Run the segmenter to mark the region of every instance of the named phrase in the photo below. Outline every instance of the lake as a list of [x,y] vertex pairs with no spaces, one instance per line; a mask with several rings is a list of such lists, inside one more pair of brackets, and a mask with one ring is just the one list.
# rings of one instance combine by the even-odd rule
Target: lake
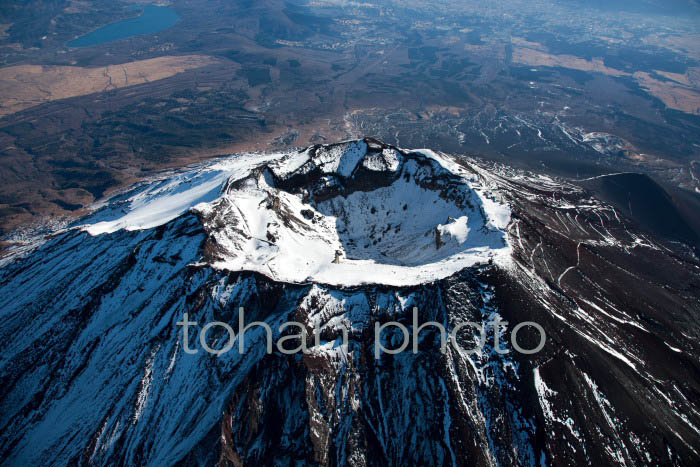
[[135,36],[155,33],[169,28],[176,24],[180,18],[174,10],[169,7],[163,6],[149,5],[135,8],[143,11],[140,16],[123,20],[118,22],[107,25],[80,37],[66,44],[71,47],[84,47],[97,45],[117,40]]

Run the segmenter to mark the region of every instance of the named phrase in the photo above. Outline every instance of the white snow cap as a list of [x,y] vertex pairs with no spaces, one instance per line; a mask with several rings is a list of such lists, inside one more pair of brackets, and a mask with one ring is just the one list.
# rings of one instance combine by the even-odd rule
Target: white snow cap
[[465,268],[491,260],[511,257],[504,229],[510,221],[510,209],[487,195],[478,178],[452,159],[427,150],[407,151],[389,147],[373,140],[361,140],[311,148],[295,153],[234,155],[215,163],[193,168],[135,189],[110,203],[87,219],[83,229],[93,235],[125,230],[146,229],[161,225],[191,210],[198,213],[210,238],[216,246],[202,261],[218,268],[236,271],[256,271],[275,280],[294,283],[311,282],[348,286],[364,284],[411,285],[442,279]]

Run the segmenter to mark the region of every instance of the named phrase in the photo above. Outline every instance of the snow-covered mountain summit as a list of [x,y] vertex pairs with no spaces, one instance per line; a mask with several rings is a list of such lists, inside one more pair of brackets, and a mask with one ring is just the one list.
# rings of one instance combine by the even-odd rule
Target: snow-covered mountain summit
[[[92,214],[0,266],[0,456],[7,465],[294,465],[347,466],[440,465],[697,465],[700,458],[700,263],[686,245],[657,238],[578,185],[546,176],[425,151],[404,151],[367,139],[282,154],[240,154],[164,176],[113,197]],[[244,349],[215,355],[202,351],[202,337],[213,349],[244,342],[218,326],[204,332],[208,322],[236,324],[243,308],[246,320],[267,323],[275,343],[290,333],[279,324],[294,320],[308,332],[308,354],[266,353],[266,335],[258,325],[246,333]],[[421,323],[439,323],[456,334],[458,346],[440,351],[441,333],[431,324],[420,331],[417,350],[376,357],[375,326],[397,322],[416,331],[414,308]],[[517,354],[509,337],[523,321],[538,323],[546,333],[545,347],[533,355]],[[380,337],[383,348],[397,348],[405,336],[389,326]],[[508,324],[499,331],[488,325],[484,335],[463,323],[485,323],[501,318]],[[200,351],[187,353],[180,325],[186,315],[192,323],[189,345]],[[524,328],[518,337],[521,347],[532,349],[539,341]],[[317,345],[310,339],[317,326],[324,329]],[[495,351],[497,334],[506,353]]]
[[510,219],[509,207],[487,197],[483,180],[466,166],[431,151],[406,151],[369,139],[308,148],[289,154],[235,156],[212,165],[196,168],[138,189],[115,200],[85,223],[83,228],[94,235],[125,229],[131,230],[158,226],[191,209],[199,215],[209,235],[207,254],[202,260],[218,268],[234,271],[255,271],[284,282],[318,282],[336,285],[354,285],[365,283],[396,285],[418,284],[446,277],[464,268],[496,259],[506,261],[510,253],[504,230]]

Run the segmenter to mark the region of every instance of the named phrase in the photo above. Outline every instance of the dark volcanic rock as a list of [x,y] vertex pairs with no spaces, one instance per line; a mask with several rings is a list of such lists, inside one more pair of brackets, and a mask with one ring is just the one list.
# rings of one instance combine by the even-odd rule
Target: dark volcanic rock
[[596,177],[579,182],[583,186],[593,191],[598,198],[612,205],[621,213],[638,223],[640,227],[649,231],[656,235],[675,240],[685,241],[697,246],[700,242],[700,233],[691,226],[685,216],[678,208],[672,196],[647,175],[634,173],[622,173]]

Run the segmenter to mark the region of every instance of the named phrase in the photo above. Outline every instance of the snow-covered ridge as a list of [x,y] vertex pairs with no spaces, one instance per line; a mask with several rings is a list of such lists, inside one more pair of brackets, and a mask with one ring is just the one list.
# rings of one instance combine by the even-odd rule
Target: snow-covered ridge
[[413,151],[400,150],[369,139],[314,147],[294,153],[236,155],[142,186],[109,203],[86,220],[81,227],[92,235],[157,227],[189,211],[199,216],[209,237],[201,261],[220,269],[256,271],[276,280],[288,282],[316,282],[337,285],[356,285],[367,283],[394,285],[411,285],[441,279],[467,267],[493,260],[502,260],[511,256],[504,229],[511,219],[508,206],[484,195],[481,177],[450,158],[427,150]]

